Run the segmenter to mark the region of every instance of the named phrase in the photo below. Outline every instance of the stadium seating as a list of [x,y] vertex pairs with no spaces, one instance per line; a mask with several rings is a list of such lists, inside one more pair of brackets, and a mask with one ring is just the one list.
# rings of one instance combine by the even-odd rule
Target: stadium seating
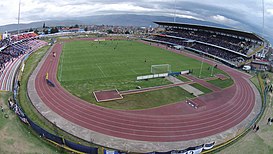
[[256,35],[252,33],[239,31],[231,29],[213,27],[196,25],[181,23],[155,22],[160,25],[160,27],[165,29],[160,29],[159,33],[151,35],[143,40],[164,44],[170,47],[174,47],[176,49],[186,49],[193,52],[211,57],[216,59],[224,63],[232,66],[239,67],[243,65],[247,62],[251,61],[253,55],[261,50],[263,46],[262,40]]
[[247,54],[248,50],[256,45],[255,44],[249,41],[238,38],[233,37],[229,36],[222,35],[218,35],[215,33],[208,32],[202,31],[195,31],[176,29],[171,29],[171,31],[168,31],[164,34],[171,36],[181,37],[182,38],[194,40],[210,44],[222,47],[238,52],[245,54]]
[[15,73],[20,64],[22,59],[28,54],[47,44],[46,42],[38,40],[26,40],[24,41],[11,44],[3,50],[0,53],[0,90],[4,90],[11,91],[12,89],[12,84]]
[[11,36],[11,43],[13,43],[19,41],[30,39],[32,39],[36,37],[37,36],[39,36],[35,33],[31,32],[29,33],[27,33],[16,35]]
[[186,47],[186,48],[191,50],[196,51],[199,53],[204,53],[209,56],[217,57],[217,59],[223,59],[237,66],[238,65],[246,61],[248,58],[245,57],[247,56],[242,56],[245,54],[239,55],[235,53],[237,52],[231,52],[228,50],[220,46],[215,46],[201,42],[197,41],[191,40],[186,39],[168,35],[155,35],[151,37],[148,39],[161,43],[166,44],[170,46],[180,45]]
[[6,39],[2,40],[0,42],[0,48],[2,48],[6,47],[9,43],[10,42]]

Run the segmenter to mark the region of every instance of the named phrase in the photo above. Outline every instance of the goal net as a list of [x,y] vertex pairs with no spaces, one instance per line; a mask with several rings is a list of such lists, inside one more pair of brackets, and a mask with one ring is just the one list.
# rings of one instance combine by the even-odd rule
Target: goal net
[[167,64],[162,64],[158,65],[151,65],[151,73],[154,74],[169,73],[171,72],[171,65]]

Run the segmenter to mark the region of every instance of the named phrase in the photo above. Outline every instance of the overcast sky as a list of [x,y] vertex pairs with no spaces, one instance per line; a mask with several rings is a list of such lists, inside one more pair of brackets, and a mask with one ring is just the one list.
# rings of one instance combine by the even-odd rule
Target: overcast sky
[[[253,29],[253,27],[262,29],[262,0],[197,0],[193,1],[187,0],[132,0],[128,1],[122,0],[22,0],[21,5],[21,23],[26,23],[34,21],[42,21],[50,19],[59,19],[69,17],[85,16],[106,14],[129,13],[152,15],[160,15],[173,16],[175,11],[177,16],[215,22],[242,29]],[[0,25],[15,23],[17,23],[18,7],[19,0],[0,0]],[[265,26],[267,31],[273,30],[273,0],[264,0],[265,4]]]

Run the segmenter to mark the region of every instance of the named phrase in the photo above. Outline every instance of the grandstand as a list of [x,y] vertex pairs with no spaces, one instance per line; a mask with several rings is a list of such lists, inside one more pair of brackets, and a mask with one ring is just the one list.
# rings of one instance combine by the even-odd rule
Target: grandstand
[[47,43],[45,42],[40,40],[36,40],[37,35],[34,33],[24,33],[26,34],[14,35],[12,36],[0,41],[0,46],[1,44],[0,51],[0,90],[12,91],[12,84],[15,73],[20,65],[22,59],[33,52],[34,51],[43,46]]
[[180,46],[184,49],[203,55],[216,59],[224,63],[234,67],[239,67],[243,65],[248,62],[250,62],[255,58],[254,54],[261,52],[263,49],[263,39],[253,33],[229,29],[197,25],[187,24],[183,23],[161,22],[154,22],[165,29],[164,31],[150,36],[144,39],[145,40],[165,44],[172,47]]

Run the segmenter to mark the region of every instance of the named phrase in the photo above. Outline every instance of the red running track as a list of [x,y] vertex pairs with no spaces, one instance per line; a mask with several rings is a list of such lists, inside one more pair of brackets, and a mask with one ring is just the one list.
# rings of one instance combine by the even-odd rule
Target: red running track
[[[56,79],[58,63],[62,49],[62,44],[56,44],[52,50],[58,54],[54,59],[51,52],[42,66],[35,80],[35,85],[38,95],[47,106],[55,112],[66,119],[76,124],[91,130],[108,135],[128,139],[145,141],[162,142],[183,141],[201,138],[216,134],[224,131],[238,124],[248,116],[254,107],[255,101],[255,96],[253,91],[247,80],[250,76],[244,74],[222,65],[217,67],[228,73],[233,79],[235,84],[229,88],[199,97],[198,98],[206,103],[206,108],[202,110],[192,108],[184,102],[179,102],[175,104],[165,106],[151,109],[135,111],[113,110],[93,105],[78,98],[72,95],[63,88]],[[55,83],[56,87],[51,87],[46,84],[45,77],[47,71],[49,74],[49,79]],[[197,59],[201,58],[190,54],[186,55]],[[206,60],[207,63],[213,63],[207,60]]]

